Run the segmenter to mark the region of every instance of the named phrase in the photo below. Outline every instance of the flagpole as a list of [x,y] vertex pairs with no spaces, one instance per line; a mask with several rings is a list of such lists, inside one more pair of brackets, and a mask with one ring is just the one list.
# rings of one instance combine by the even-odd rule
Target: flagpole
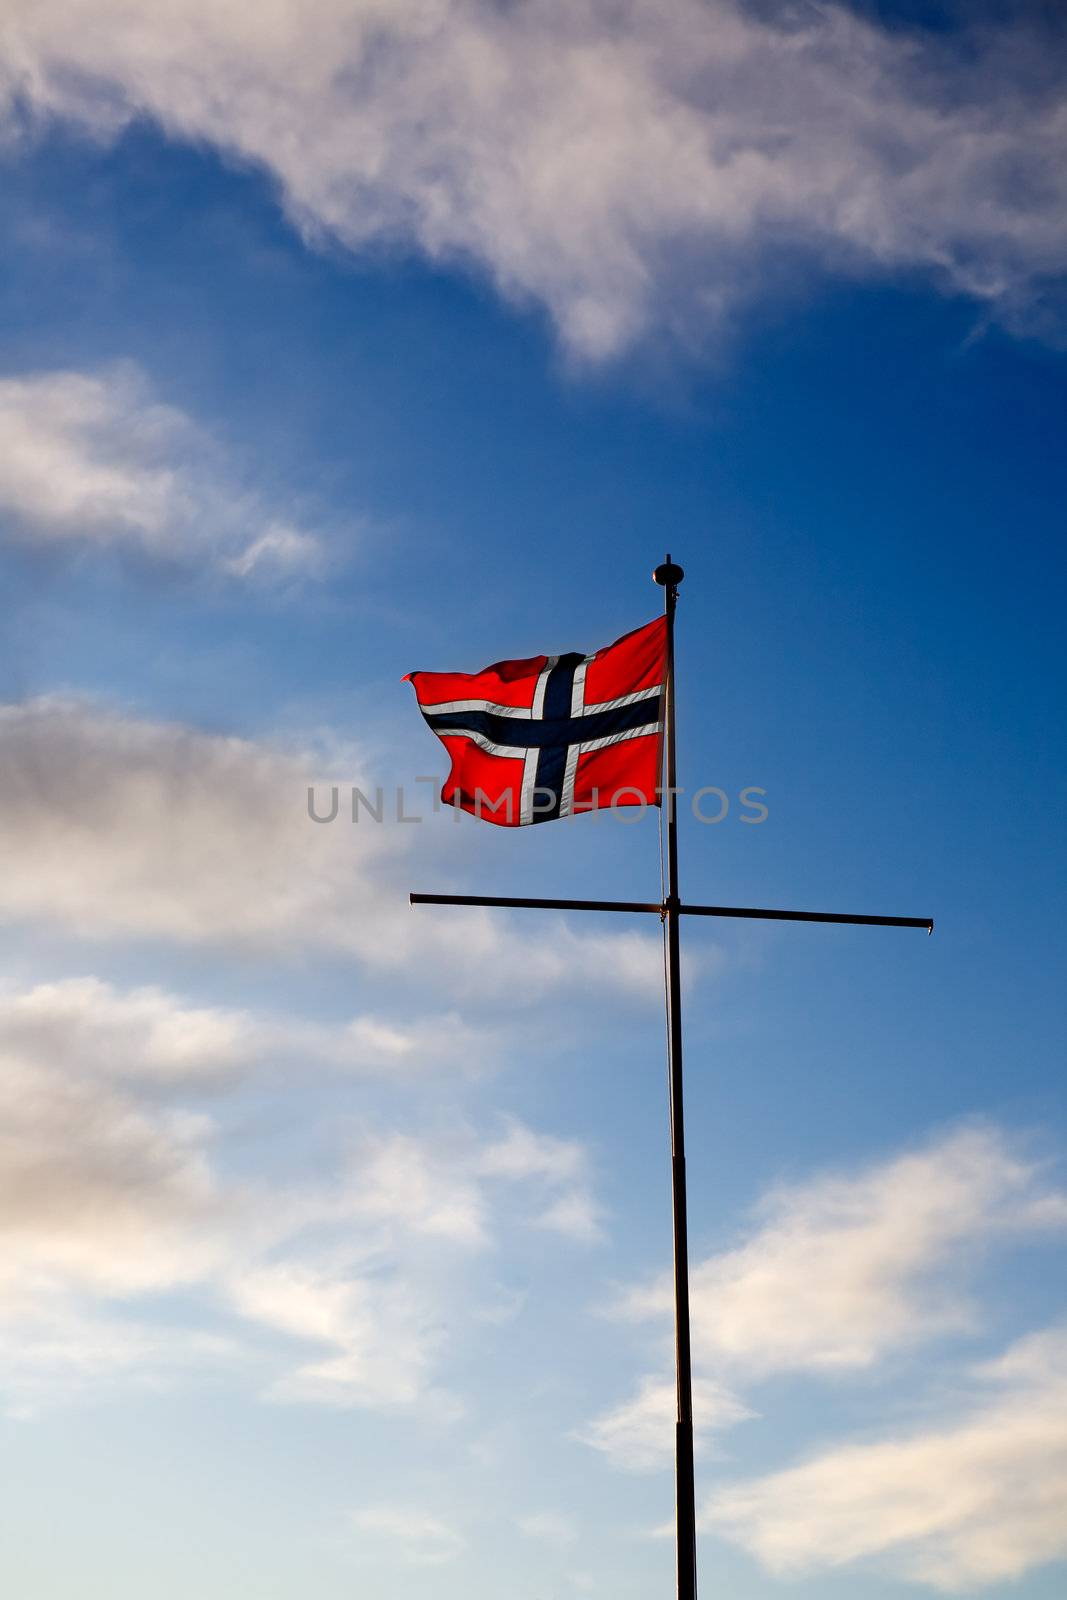
[[761,908],[683,904],[680,897],[677,838],[677,782],[674,626],[678,587],[685,573],[669,556],[653,573],[653,580],[665,590],[666,645],[665,774],[667,869],[661,902],[414,893],[408,897],[413,905],[423,904],[659,914],[664,923],[673,1209],[677,1394],[676,1446],[677,1512],[677,1600],[696,1600],[696,1531],[683,1096],[680,955],[680,918],[686,915],[922,929],[932,934],[934,922],[929,918]]
[[653,580],[664,588],[667,641],[666,744],[667,892],[664,907],[667,954],[667,993],[675,1301],[677,1397],[676,1444],[677,1587],[678,1600],[696,1600],[696,1536],[691,1356],[683,1092],[680,958],[680,899],[677,838],[676,682],[675,677],[674,624],[678,587],[685,573],[668,555],[665,563],[654,569]]

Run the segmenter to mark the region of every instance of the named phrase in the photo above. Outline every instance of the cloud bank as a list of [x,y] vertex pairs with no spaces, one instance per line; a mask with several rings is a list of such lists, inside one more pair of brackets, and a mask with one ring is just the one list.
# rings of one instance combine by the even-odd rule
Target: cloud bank
[[[273,1400],[389,1410],[420,1404],[445,1419],[458,1414],[459,1402],[440,1386],[440,1366],[450,1347],[489,1322],[477,1313],[494,1280],[484,1267],[504,1235],[553,1225],[548,1213],[562,1201],[583,1216],[598,1214],[586,1152],[580,1144],[542,1134],[515,1120],[481,1132],[463,1125],[446,1133],[349,1126],[323,1156],[314,1179],[293,1178],[269,1146],[263,1171],[253,1179],[231,1173],[222,1121],[181,1101],[202,1084],[194,1066],[234,1065],[235,1041],[243,1062],[250,1037],[227,1013],[182,1011],[171,998],[138,990],[126,995],[83,981],[5,998],[0,1019],[0,1393],[16,1414],[116,1383],[163,1383],[184,1367],[234,1361]],[[556,1232],[581,1246],[590,1243],[587,1227],[559,1225]],[[176,1076],[173,1046],[185,1015],[191,1024]]]
[[722,1489],[708,1501],[702,1524],[739,1542],[775,1574],[796,1576],[861,1562],[947,1593],[959,1593],[1016,1579],[1036,1565],[1067,1556],[1067,1522],[1062,1515],[1067,1496],[1067,1330],[1056,1328],[1017,1341],[1000,1359],[973,1372],[975,1387],[993,1390],[992,1399],[981,1395],[934,1427],[876,1442],[835,1446],[788,1470]]
[[[695,1262],[691,1275],[694,1359],[752,1377],[791,1372],[832,1372],[869,1368],[888,1355],[936,1337],[973,1330],[980,1317],[966,1290],[968,1276],[982,1252],[1012,1236],[1067,1227],[1067,1195],[1048,1183],[1039,1165],[1019,1154],[997,1128],[980,1126],[961,1129],[927,1146],[847,1175],[829,1175],[770,1193],[759,1206],[750,1236],[735,1248]],[[667,1318],[673,1313],[672,1286],[666,1278],[628,1295],[622,1308],[629,1316]]]
[[133,549],[150,558],[192,569],[201,568],[240,579],[312,576],[321,569],[325,552],[319,537],[273,515],[256,495],[242,485],[226,455],[184,412],[158,401],[142,371],[133,362],[121,362],[97,372],[55,371],[0,377],[0,527],[8,538],[55,547],[94,546]]
[[311,240],[328,237],[357,252],[384,243],[485,272],[508,299],[545,306],[570,351],[589,360],[610,357],[652,330],[691,340],[727,324],[753,292],[796,285],[801,261],[860,274],[920,271],[946,290],[964,293],[1015,326],[1040,326],[1044,285],[1067,269],[1067,91],[1053,65],[1064,42],[1024,15],[1012,25],[931,32],[885,30],[840,4],[771,0],[758,6],[727,0],[533,0],[516,7],[487,0],[285,0],[253,11],[236,0],[175,0],[163,10],[115,0],[12,0],[7,9],[0,75],[10,135],[57,116],[106,137],[139,115],[153,118],[171,137],[212,146],[268,172],[293,220]]
[[[440,1375],[457,1340],[493,1337],[502,1297],[490,1261],[505,1231],[588,1247],[602,1238],[602,1215],[583,1147],[507,1118],[491,1129],[420,1129],[407,1094],[400,1124],[343,1126],[307,1181],[285,1170],[285,1150],[269,1141],[261,1176],[246,1179],[247,1159],[227,1134],[244,1105],[266,1106],[271,1088],[290,1094],[293,1066],[338,1075],[484,1070],[494,1060],[494,1026],[456,1011],[464,981],[483,1011],[573,989],[656,993],[659,952],[653,939],[516,930],[485,915],[444,923],[412,916],[405,895],[419,828],[316,826],[305,809],[311,757],[280,747],[131,717],[89,701],[42,700],[0,708],[0,843],[8,868],[0,881],[0,920],[95,944],[205,948],[300,964],[316,952],[337,953],[364,974],[404,978],[404,1014],[380,1010],[333,1022],[188,1000],[159,986],[123,987],[85,974],[0,991],[0,1350],[8,1408],[18,1413],[114,1384],[165,1383],[191,1365],[230,1363],[273,1401],[342,1407],[409,1408],[447,1420],[462,1408]],[[449,1011],[433,1007],[435,989],[447,990]]]
[[393,1081],[443,1067],[469,1072],[492,1060],[500,1044],[492,1031],[466,1022],[455,1013],[437,1013],[401,1022],[366,1013],[332,1026],[289,1016],[217,1006],[195,1006],[155,985],[122,990],[91,976],[40,983],[27,990],[0,990],[0,1049],[14,1050],[22,1061],[45,1069],[74,1067],[109,1081],[137,1084],[160,1094],[182,1089],[222,1090],[254,1074],[266,1077],[273,1068],[312,1065],[353,1076],[388,1075]]
[[[981,1331],[986,1315],[967,1288],[978,1260],[1020,1238],[1067,1232],[1067,1195],[998,1128],[984,1125],[960,1128],[921,1148],[849,1173],[826,1174],[770,1192],[756,1209],[748,1236],[737,1246],[695,1262],[691,1272],[695,1423],[699,1439],[754,1415],[732,1390],[786,1374],[834,1376],[879,1371],[923,1342]],[[722,1484],[705,1506],[703,1527],[739,1543],[776,1576],[804,1575],[860,1563],[952,1593],[1006,1580],[1067,1553],[1062,1507],[1067,1487],[1067,1333],[1057,1329],[1021,1339],[998,1360],[973,1369],[965,1398],[948,1407],[939,1395],[932,1425],[882,1440],[834,1444],[797,1465],[747,1481]],[[643,1379],[635,1396],[591,1422],[581,1437],[629,1471],[663,1469],[672,1460],[675,1395],[670,1379],[656,1373]],[[667,1329],[673,1314],[672,1285],[665,1279],[626,1294],[617,1311]]]

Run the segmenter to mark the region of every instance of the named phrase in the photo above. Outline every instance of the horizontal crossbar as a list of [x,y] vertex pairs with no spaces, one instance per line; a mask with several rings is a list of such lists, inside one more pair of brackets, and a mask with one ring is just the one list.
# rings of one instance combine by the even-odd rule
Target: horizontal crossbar
[[[411,893],[409,897],[411,905],[424,904],[614,912],[654,913],[663,916],[669,908],[665,902],[638,902],[491,896],[427,894]],[[933,933],[933,919],[743,907],[705,906],[681,904],[677,906],[678,914],[749,919],[914,928]]]
[[641,902],[482,896],[461,896],[411,893],[409,897],[410,904],[434,904],[591,911],[664,913],[661,902]]
[[777,909],[681,905],[678,910],[684,914],[770,920],[876,926],[906,927],[924,929],[930,935],[933,931],[933,919],[874,915],[796,911]]

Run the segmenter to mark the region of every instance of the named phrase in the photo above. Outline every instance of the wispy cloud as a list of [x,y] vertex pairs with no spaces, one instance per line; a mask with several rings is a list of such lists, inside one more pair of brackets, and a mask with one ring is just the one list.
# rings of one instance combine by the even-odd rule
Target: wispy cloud
[[702,1524],[740,1543],[776,1575],[803,1575],[861,1563],[951,1594],[1015,1580],[1033,1568],[1067,1555],[1067,1340],[1067,1331],[1058,1328],[1023,1338],[997,1360],[973,1371],[974,1392],[968,1403],[924,1429],[878,1441],[834,1446],[787,1470],[719,1489],[707,1503]]
[[575,1543],[578,1537],[578,1530],[570,1517],[558,1512],[537,1512],[522,1516],[517,1519],[517,1526],[524,1537],[544,1542],[560,1548],[566,1548]]
[[1063,42],[1026,16],[1009,25],[928,32],[884,29],[843,4],[742,6],[738,0],[595,0],[384,6],[376,0],[284,0],[265,18],[233,0],[183,0],[150,14],[113,0],[13,0],[1,69],[12,108],[77,121],[101,135],[140,115],[154,116],[170,136],[211,143],[270,172],[290,214],[309,237],[330,236],[357,250],[381,240],[406,243],[432,259],[477,263],[509,298],[547,306],[570,350],[592,359],[613,354],[654,326],[688,340],[722,324],[761,287],[795,286],[806,262],[849,272],[925,271],[938,285],[970,295],[1009,322],[1034,323],[1043,283],[1067,268],[1067,211],[1062,153],[1067,111],[1061,76],[1048,67]]
[[[967,1290],[972,1271],[982,1257],[1012,1241],[1049,1230],[1067,1232],[1067,1194],[1053,1185],[1042,1166],[993,1125],[974,1125],[955,1130],[923,1147],[847,1173],[827,1173],[769,1193],[757,1207],[748,1236],[740,1245],[696,1262],[691,1271],[691,1307],[694,1367],[694,1418],[698,1436],[730,1427],[753,1414],[735,1392],[778,1374],[818,1374],[825,1378],[876,1369],[879,1364],[933,1339],[981,1330],[985,1312]],[[579,1437],[627,1470],[656,1470],[669,1464],[673,1450],[674,1386],[664,1373],[645,1376],[635,1396],[594,1419]],[[665,1335],[673,1314],[673,1280],[665,1277],[624,1294],[614,1314],[654,1324]]]
[[585,1149],[575,1141],[534,1134],[530,1129],[512,1119],[504,1137],[486,1148],[480,1159],[479,1170],[484,1176],[514,1180],[533,1180],[549,1197],[548,1205],[533,1217],[535,1225],[587,1243],[598,1242],[602,1237],[602,1212],[591,1191]]
[[196,1006],[154,985],[122,990],[92,976],[45,982],[24,990],[0,990],[0,1047],[41,1068],[78,1066],[78,1072],[159,1089],[202,1089],[229,1084],[244,1076],[298,1060],[349,1074],[419,1074],[437,1067],[466,1068],[470,1060],[492,1055],[496,1036],[450,1012],[401,1021],[368,1014],[331,1026],[288,1016],[221,1007]]
[[241,1342],[216,1331],[206,1331],[177,1323],[163,1324],[150,1314],[140,1318],[124,1310],[115,1311],[86,1304],[75,1295],[39,1293],[33,1305],[25,1305],[17,1317],[7,1309],[0,1313],[0,1363],[3,1373],[0,1408],[10,1418],[28,1421],[44,1411],[119,1392],[154,1391],[196,1378],[206,1369],[247,1367],[248,1352]]
[[[596,1418],[578,1437],[607,1456],[613,1466],[640,1472],[662,1470],[674,1460],[677,1393],[673,1379],[650,1376],[643,1379],[635,1396]],[[697,1376],[693,1384],[694,1443],[698,1453],[705,1448],[710,1434],[733,1426],[754,1414],[735,1396],[714,1380]]]
[[[926,1147],[848,1174],[832,1174],[770,1193],[759,1206],[750,1236],[737,1247],[698,1261],[692,1272],[693,1337],[696,1360],[752,1376],[789,1371],[838,1371],[870,1367],[889,1352],[975,1326],[978,1312],[966,1292],[968,1271],[982,1252],[1008,1237],[1047,1227],[1067,1227],[1067,1196],[1049,1184],[1039,1164],[1027,1158],[994,1126],[974,1126],[955,1131]],[[670,1283],[665,1279],[627,1295],[624,1310],[633,1317],[668,1317],[672,1306]]]
[[[399,1133],[368,1137],[352,1148],[346,1175],[332,1190],[300,1200],[294,1212],[301,1228],[330,1229],[328,1245],[278,1261],[253,1262],[231,1277],[226,1290],[239,1312],[317,1349],[317,1353],[285,1371],[269,1390],[276,1400],[385,1408],[419,1404],[446,1419],[461,1409],[457,1398],[437,1385],[435,1377],[450,1325],[496,1324],[500,1318],[485,1315],[471,1287],[474,1262],[492,1252],[502,1235],[536,1224],[541,1188],[530,1170],[493,1171],[494,1140],[461,1131],[450,1137]],[[577,1183],[588,1193],[585,1154],[576,1144],[567,1172],[550,1180],[555,1189]],[[535,1145],[540,1136],[517,1122],[511,1130]],[[501,1178],[507,1181],[509,1194],[498,1191]]]
[[250,1067],[263,1043],[259,1027],[248,1013],[221,1008],[192,1007],[155,986],[123,991],[97,979],[88,976],[40,984],[20,992],[0,992],[0,1048],[44,1069],[76,1066],[81,1073],[167,1085],[208,1085],[216,1081],[226,1082]]
[[208,569],[243,579],[310,577],[321,571],[326,553],[319,537],[275,513],[245,485],[224,452],[188,415],[156,398],[144,374],[133,362],[122,362],[96,372],[50,371],[0,378],[0,528],[6,537],[52,546],[134,548],[143,555],[190,569]]
[[387,1541],[391,1552],[398,1553],[402,1561],[415,1566],[435,1566],[445,1564],[460,1556],[466,1547],[466,1539],[452,1523],[437,1515],[417,1507],[390,1504],[364,1507],[352,1514],[352,1523],[357,1532]]
[[254,1265],[233,1271],[224,1288],[231,1304],[243,1318],[288,1337],[304,1354],[286,1361],[266,1392],[278,1402],[389,1410],[422,1404],[428,1414],[451,1418],[461,1409],[456,1399],[433,1385],[433,1375],[445,1341],[441,1326],[443,1298],[409,1271],[399,1274],[380,1254],[371,1273],[298,1259]]

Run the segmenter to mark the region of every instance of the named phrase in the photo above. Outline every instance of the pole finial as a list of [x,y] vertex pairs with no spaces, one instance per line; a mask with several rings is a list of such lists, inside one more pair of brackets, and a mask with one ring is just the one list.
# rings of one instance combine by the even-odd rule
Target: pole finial
[[665,562],[657,566],[654,570],[652,576],[655,583],[663,587],[676,587],[684,579],[684,571],[681,566],[673,562],[668,552]]

